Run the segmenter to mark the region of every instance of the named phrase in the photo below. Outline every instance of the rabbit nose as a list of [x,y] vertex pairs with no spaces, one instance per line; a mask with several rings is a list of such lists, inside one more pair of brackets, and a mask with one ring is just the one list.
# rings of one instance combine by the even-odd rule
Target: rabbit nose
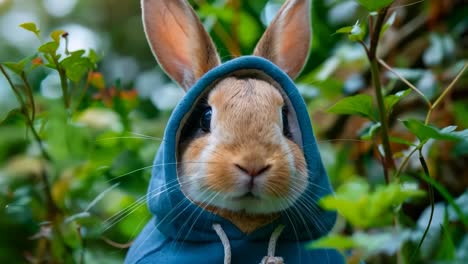
[[271,168],[271,165],[268,164],[266,165],[261,164],[263,165],[251,163],[249,164],[234,164],[238,169],[242,171],[248,175],[252,177],[254,177],[258,176],[267,171]]

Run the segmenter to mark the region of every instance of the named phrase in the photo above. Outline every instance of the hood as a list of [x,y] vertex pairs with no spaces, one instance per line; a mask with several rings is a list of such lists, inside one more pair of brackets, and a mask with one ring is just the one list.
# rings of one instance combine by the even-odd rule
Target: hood
[[[220,224],[230,239],[268,240],[274,229],[281,224],[285,226],[281,239],[294,240],[313,240],[326,234],[333,227],[336,217],[336,213],[323,211],[316,203],[320,198],[333,192],[322,163],[305,103],[294,83],[282,70],[268,60],[253,56],[244,56],[229,61],[207,72],[187,93],[173,111],[165,131],[164,138],[155,159],[148,194],[148,203],[150,211],[155,217],[157,230],[166,236],[176,240],[195,241],[219,241],[219,238],[212,228],[212,224]],[[180,187],[177,176],[177,144],[178,136],[186,116],[189,114],[198,98],[211,88],[213,83],[239,70],[250,70],[262,72],[277,82],[290,101],[296,113],[298,125],[301,132],[302,147],[309,172],[308,177],[309,184],[306,190],[293,207],[280,213],[280,217],[273,222],[247,235],[241,231],[229,221],[207,211],[193,203],[185,196]]]

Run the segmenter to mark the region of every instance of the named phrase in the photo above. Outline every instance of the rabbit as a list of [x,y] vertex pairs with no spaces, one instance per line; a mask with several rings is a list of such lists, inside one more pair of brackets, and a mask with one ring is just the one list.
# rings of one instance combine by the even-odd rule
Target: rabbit
[[[189,199],[200,204],[213,193],[219,192],[219,196],[203,205],[210,210],[230,220],[243,231],[248,233],[271,221],[276,213],[291,205],[301,194],[307,185],[307,171],[301,147],[292,139],[288,118],[287,105],[279,90],[272,84],[255,76],[243,75],[226,78],[218,82],[206,96],[206,100],[192,116],[194,125],[195,133],[183,132],[181,138],[185,142],[179,146],[179,180],[188,184],[182,184],[182,189]],[[146,32],[157,60],[164,70],[187,91],[207,71],[221,64],[213,42],[192,9],[183,1],[145,1],[145,11],[149,18],[145,20]],[[304,1],[287,1],[255,48],[254,55],[266,58],[275,63],[292,78],[299,74],[307,58],[311,38],[310,19],[310,2]],[[159,21],[154,21],[153,17],[164,17]]]
[[[335,223],[336,213],[322,211],[317,204],[319,198],[332,192],[313,134],[306,106],[292,80],[300,73],[307,59],[311,39],[310,0],[287,0],[283,5],[259,41],[252,56],[244,56],[222,63],[212,40],[188,2],[184,0],[142,0],[142,9],[144,29],[153,53],[162,69],[185,90],[186,94],[174,110],[169,120],[162,144],[155,159],[148,195],[148,205],[154,217],[141,232],[127,255],[126,263],[220,263],[256,263],[263,256],[262,264],[274,259],[276,263],[283,263],[283,258],[274,256],[275,244],[287,263],[298,263],[313,260],[317,263],[344,263],[340,254],[334,250],[306,250],[304,244],[327,233]],[[261,253],[267,244],[268,256]]]

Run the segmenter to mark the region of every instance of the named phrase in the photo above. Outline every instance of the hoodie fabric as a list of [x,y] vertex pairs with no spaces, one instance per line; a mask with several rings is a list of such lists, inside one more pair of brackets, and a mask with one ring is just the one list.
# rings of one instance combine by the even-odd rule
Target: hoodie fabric
[[[214,224],[219,224],[228,238],[231,250],[233,264],[258,264],[267,254],[268,243],[273,232],[280,224],[285,226],[276,245],[276,256],[281,256],[286,264],[301,263],[325,263],[336,264],[345,263],[342,256],[337,250],[312,250],[305,248],[309,242],[327,234],[336,221],[336,213],[320,210],[317,202],[321,197],[333,193],[319,153],[307,110],[304,102],[293,82],[282,70],[268,60],[253,56],[243,56],[225,63],[207,72],[187,93],[174,110],[169,120],[162,143],[155,159],[148,194],[148,206],[154,216],[140,233],[128,252],[125,263],[175,263],[223,263],[225,254],[220,238],[213,228]],[[181,191],[177,177],[177,137],[186,116],[191,110],[198,98],[211,88],[213,83],[239,70],[254,70],[263,72],[277,82],[289,99],[296,113],[302,138],[302,146],[307,164],[309,184],[306,190],[293,207],[280,213],[280,217],[273,222],[249,234],[245,234],[227,220],[205,210],[190,201]]]

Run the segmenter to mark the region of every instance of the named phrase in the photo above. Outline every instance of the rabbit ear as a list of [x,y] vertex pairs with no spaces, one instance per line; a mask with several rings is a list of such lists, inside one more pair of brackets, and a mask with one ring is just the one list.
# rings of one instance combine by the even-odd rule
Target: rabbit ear
[[310,6],[310,0],[287,0],[281,8],[276,16],[260,40],[255,49],[254,55],[263,57],[271,61],[281,68],[293,79],[299,74],[305,63],[307,58],[310,45],[311,37]]
[[220,64],[220,60],[214,45],[209,35],[204,29],[202,24],[189,4],[184,0],[142,0],[143,16],[143,21],[147,38],[151,46],[153,52],[159,63],[165,71],[187,91],[200,77],[212,68]]

